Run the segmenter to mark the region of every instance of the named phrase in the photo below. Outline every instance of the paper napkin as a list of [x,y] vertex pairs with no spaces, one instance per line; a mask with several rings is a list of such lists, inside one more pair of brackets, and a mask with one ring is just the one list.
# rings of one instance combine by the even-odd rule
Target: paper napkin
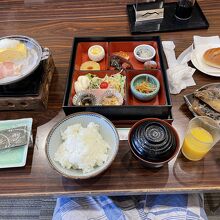
[[168,81],[171,95],[172,94],[177,94],[187,87],[195,85],[195,81],[194,81],[193,77],[192,77],[196,69],[189,67],[187,63],[189,59],[185,59],[185,55],[181,61],[176,59],[175,50],[175,45],[173,41],[164,41],[162,42],[164,53],[165,53],[168,65],[167,73],[168,77]]
[[215,44],[219,44],[220,46],[220,40],[219,36],[215,36],[203,37],[195,35],[193,38],[194,42],[193,41],[195,49],[202,45]]

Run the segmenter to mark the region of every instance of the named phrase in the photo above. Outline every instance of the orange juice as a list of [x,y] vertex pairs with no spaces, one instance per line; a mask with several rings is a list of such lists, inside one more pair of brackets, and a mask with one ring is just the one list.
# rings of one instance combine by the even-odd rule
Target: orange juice
[[213,138],[211,134],[206,130],[201,127],[193,127],[186,136],[182,147],[182,152],[187,159],[195,161],[202,159],[205,155],[211,148],[213,144]]

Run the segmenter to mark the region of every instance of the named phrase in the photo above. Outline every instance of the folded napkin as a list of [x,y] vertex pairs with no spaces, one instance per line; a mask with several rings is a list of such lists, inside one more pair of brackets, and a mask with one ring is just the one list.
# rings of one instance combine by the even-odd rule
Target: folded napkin
[[207,45],[209,46],[211,44],[218,44],[218,45],[220,44],[220,40],[219,36],[214,36],[206,37],[196,36],[196,34],[193,38],[194,42],[194,45],[195,49],[202,45]]
[[[187,63],[189,61],[187,60],[181,59],[181,63],[179,59],[176,59],[174,48],[175,50],[175,44],[171,41],[164,41],[162,42],[164,53],[165,53],[168,65],[167,73],[168,77],[168,81],[171,95],[172,94],[177,94],[181,92],[181,90],[186,88],[186,87],[195,85],[195,81],[194,81],[193,77],[192,77],[196,69],[189,67]],[[185,57],[186,56],[182,57],[185,58]]]

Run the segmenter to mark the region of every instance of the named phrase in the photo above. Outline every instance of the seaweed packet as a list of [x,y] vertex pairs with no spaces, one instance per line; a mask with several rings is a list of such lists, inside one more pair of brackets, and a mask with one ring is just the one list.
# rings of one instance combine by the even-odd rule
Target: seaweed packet
[[2,149],[6,149],[15,147],[22,146],[26,144],[27,144],[28,139],[27,130],[27,126],[19,126],[21,127],[17,127],[3,130],[0,131],[0,150]]

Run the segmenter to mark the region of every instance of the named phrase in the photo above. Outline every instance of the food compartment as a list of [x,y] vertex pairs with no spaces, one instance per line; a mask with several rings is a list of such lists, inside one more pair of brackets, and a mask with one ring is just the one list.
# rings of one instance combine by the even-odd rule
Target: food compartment
[[[125,103],[126,95],[126,73],[123,71],[119,72],[119,71],[79,71],[75,70],[73,74],[73,76],[71,86],[71,90],[68,103],[69,106],[74,106],[79,107],[79,105],[74,105],[73,100],[75,95],[77,94],[88,93],[94,95],[97,101],[101,100],[102,97],[107,94],[115,94],[117,98],[119,95],[122,99],[120,103],[124,104]],[[80,76],[87,77],[90,79],[88,88],[80,91],[77,87],[76,82],[80,80],[79,79]],[[99,108],[104,107],[99,103],[95,103],[100,106],[99,107]],[[124,83],[122,84],[120,79],[124,79]],[[112,80],[111,76],[115,76],[114,80]],[[80,107],[84,107],[86,106],[80,105]],[[92,103],[91,106],[93,105]]]
[[[98,63],[100,67],[100,70],[107,70],[108,64],[108,43],[106,42],[79,42],[77,45],[77,47],[75,57],[75,62],[74,69],[76,70],[80,70],[81,65],[86,62],[88,61],[92,61],[89,57],[88,54],[88,52],[89,48],[95,45],[97,45],[101,46],[104,50],[104,54],[105,54],[104,58],[99,61],[94,61],[93,62],[94,65],[94,62]],[[88,64],[88,70],[85,71],[96,71],[94,70],[93,69],[93,65],[92,65]]]
[[155,50],[156,53],[152,61],[155,61],[157,65],[156,64],[156,69],[160,69],[161,68],[159,54],[158,49],[158,45],[156,41],[127,41],[125,42],[110,42],[109,45],[109,69],[113,69],[115,68],[111,66],[111,60],[112,56],[117,55],[121,56],[130,63],[132,67],[127,69],[130,69],[141,70],[145,69],[144,64],[144,62],[141,62],[136,59],[134,55],[134,49],[138,46],[144,44],[152,46]]
[[[166,92],[164,82],[163,76],[161,70],[140,70],[134,71],[136,70],[129,70],[131,71],[127,71],[127,82],[126,80],[127,86],[126,84],[127,91],[126,98],[127,96],[126,102],[125,104],[130,106],[162,106],[167,104]],[[132,92],[131,89],[131,82],[133,78],[142,74],[148,74],[153,76],[159,81],[160,85],[159,91],[157,95],[152,99],[147,101],[142,101],[136,98]]]

